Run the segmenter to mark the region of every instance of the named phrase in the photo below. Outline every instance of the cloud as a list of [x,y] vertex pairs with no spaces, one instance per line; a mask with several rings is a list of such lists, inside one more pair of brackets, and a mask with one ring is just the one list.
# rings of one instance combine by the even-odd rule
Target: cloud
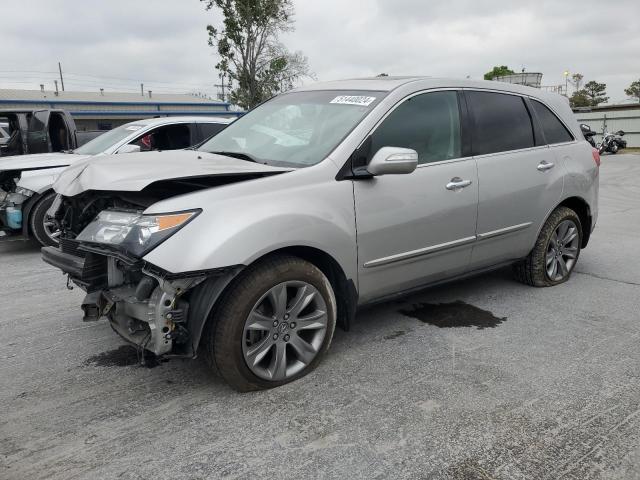
[[[640,4],[635,0],[617,0],[615,6],[607,7],[598,0],[518,2],[499,0],[450,0],[437,2],[421,0],[294,0],[296,29],[281,38],[291,50],[300,50],[308,56],[311,67],[319,80],[366,76],[381,73],[480,78],[495,65],[505,64],[516,70],[544,72],[543,84],[564,84],[563,70],[584,73],[585,79],[606,82],[611,100],[624,100],[623,89],[640,76],[640,61],[637,54],[640,32],[631,21],[607,22],[607,8],[617,18],[639,18]],[[215,11],[206,12],[203,3],[197,0],[140,2],[117,0],[105,2],[35,0],[3,5],[3,26],[0,32],[3,62],[0,68],[0,87],[37,88],[41,82],[52,88],[58,60],[62,61],[67,89],[136,89],[139,82],[145,82],[145,88],[160,92],[204,91],[213,94],[218,79],[214,70],[217,55],[207,44],[206,24],[220,21]]]

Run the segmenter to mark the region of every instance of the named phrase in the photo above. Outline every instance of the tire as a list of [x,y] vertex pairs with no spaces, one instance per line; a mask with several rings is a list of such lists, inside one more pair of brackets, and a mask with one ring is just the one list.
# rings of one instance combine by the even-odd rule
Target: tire
[[31,211],[29,218],[29,227],[31,235],[43,246],[57,246],[59,242],[48,231],[45,225],[46,215],[56,197],[56,194],[52,192],[43,196],[35,205]]
[[[336,323],[336,299],[330,283],[324,274],[312,264],[297,257],[280,255],[264,259],[246,268],[228,287],[207,323],[203,339],[204,356],[210,367],[238,391],[248,391],[272,388],[294,381],[310,373],[320,362],[330,346]],[[304,351],[305,357],[298,354],[303,345],[313,347],[310,351]],[[279,310],[277,314],[275,303],[285,306]],[[296,313],[296,309],[303,304],[307,305]],[[252,356],[258,349],[262,352]]]
[[616,154],[619,148],[617,143],[615,142],[613,142],[610,148],[610,152],[613,154]]
[[[579,257],[583,235],[582,226],[578,215],[572,210],[566,207],[558,207],[549,217],[541,230],[535,245],[533,249],[526,258],[514,264],[513,269],[515,278],[522,283],[537,287],[545,287],[552,286],[568,281]],[[565,240],[571,236],[569,229],[561,246],[554,248],[553,239],[557,238],[557,230],[562,226],[571,225],[575,226],[575,236],[569,241]],[[557,274],[552,277],[548,269],[553,269],[555,261],[557,265]],[[562,263],[566,268],[566,274],[561,267]]]

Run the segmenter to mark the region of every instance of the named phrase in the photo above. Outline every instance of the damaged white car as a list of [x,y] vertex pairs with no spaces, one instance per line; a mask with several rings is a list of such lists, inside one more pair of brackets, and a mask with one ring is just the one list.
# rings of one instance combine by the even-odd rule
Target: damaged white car
[[329,347],[336,324],[347,328],[358,306],[512,263],[518,280],[533,286],[552,286],[568,280],[597,219],[599,157],[585,140],[565,98],[541,90],[502,83],[416,78],[376,78],[313,85],[277,96],[245,115],[196,150],[151,153],[143,160],[138,154],[81,162],[67,169],[54,186],[59,194],[50,212],[62,232],[59,248],[43,247],[43,260],[67,272],[70,281],[88,291],[82,306],[87,321],[107,317],[115,331],[128,341],[157,355],[195,357],[200,349],[211,367],[239,391],[269,388],[294,380],[313,370]]
[[68,166],[89,158],[117,154],[163,150],[184,149],[198,144],[218,133],[230,123],[233,119],[222,117],[192,117],[177,116],[146,119],[131,122],[113,129],[88,142],[77,149],[60,152],[0,157],[0,235],[22,235],[22,239],[33,238],[43,246],[57,245],[60,232],[47,216],[47,212],[56,196],[52,186],[58,175]]

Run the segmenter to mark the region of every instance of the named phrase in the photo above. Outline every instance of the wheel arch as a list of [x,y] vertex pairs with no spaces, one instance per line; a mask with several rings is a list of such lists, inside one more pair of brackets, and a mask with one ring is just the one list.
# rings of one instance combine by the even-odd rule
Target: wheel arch
[[[248,265],[244,265],[234,269],[227,275],[217,279],[212,279],[195,288],[190,297],[189,322],[192,338],[193,353],[198,350],[204,330],[213,326],[215,321],[215,312],[224,296],[234,284],[241,272],[247,267],[270,257],[281,255],[291,255],[307,261],[320,269],[329,281],[335,293],[337,308],[337,323],[343,330],[348,331],[356,312],[358,301],[358,293],[354,280],[347,277],[344,271],[335,258],[326,252],[318,248],[307,246],[295,245],[276,249],[262,255],[254,260]],[[210,296],[215,296],[212,302]]]
[[582,197],[574,196],[563,200],[556,208],[564,206],[574,211],[578,216],[582,225],[583,233],[581,248],[585,248],[587,245],[590,238],[592,227],[592,215],[590,206]]

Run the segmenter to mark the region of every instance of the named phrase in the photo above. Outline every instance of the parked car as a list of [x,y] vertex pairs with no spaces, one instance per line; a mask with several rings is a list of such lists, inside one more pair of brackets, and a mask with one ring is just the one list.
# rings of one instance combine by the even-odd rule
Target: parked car
[[60,233],[46,215],[55,197],[52,186],[57,176],[65,167],[86,159],[99,156],[146,151],[183,149],[198,144],[216,134],[230,123],[233,119],[218,117],[163,117],[134,121],[109,131],[76,149],[63,152],[0,158],[0,227],[4,227],[5,232],[22,234],[26,238],[33,237],[43,245],[56,245]]
[[[6,132],[8,136],[4,141],[0,141],[0,157],[30,154],[52,152],[58,152],[76,148],[105,132],[101,131],[93,131],[85,132],[77,130],[74,120],[67,111],[59,109],[48,109],[20,110],[2,109],[0,113],[0,124],[7,125]],[[4,136],[1,131],[0,136]]]
[[59,196],[51,212],[63,231],[59,248],[43,248],[43,260],[67,273],[71,281],[88,292],[82,304],[86,321],[107,317],[115,331],[132,344],[158,355],[194,357],[199,349],[211,366],[237,390],[252,390],[279,386],[309,373],[327,352],[337,323],[347,329],[357,308],[432,285],[512,264],[517,280],[536,287],[554,286],[568,280],[597,220],[599,156],[586,141],[564,97],[519,85],[477,81],[387,77],[315,84],[276,96],[253,110],[194,151],[167,152],[82,162],[68,168],[54,185]]

